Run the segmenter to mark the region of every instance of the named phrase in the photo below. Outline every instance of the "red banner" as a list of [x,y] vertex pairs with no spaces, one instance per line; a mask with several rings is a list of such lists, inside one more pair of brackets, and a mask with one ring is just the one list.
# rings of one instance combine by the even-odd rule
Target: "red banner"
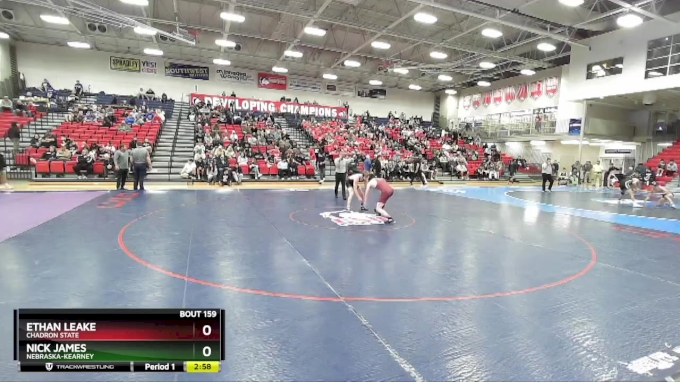
[[287,90],[287,77],[283,75],[267,73],[260,72],[258,75],[258,87],[261,88],[277,90]]
[[531,91],[530,95],[532,99],[536,100],[542,96],[543,94],[543,80],[538,80],[540,81],[533,82],[531,85]]
[[191,93],[191,105],[195,104],[201,101],[212,104],[214,106],[219,105],[226,108],[231,108],[238,111],[252,111],[270,113],[289,113],[294,114],[299,112],[302,116],[311,116],[333,118],[347,118],[347,108],[343,107],[317,105],[309,104],[301,104],[290,102],[270,101],[244,98],[214,95]]

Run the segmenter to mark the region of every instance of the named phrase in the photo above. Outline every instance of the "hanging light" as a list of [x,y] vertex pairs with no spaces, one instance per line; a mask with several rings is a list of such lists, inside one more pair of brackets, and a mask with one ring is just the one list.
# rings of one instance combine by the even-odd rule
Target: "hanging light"
[[492,69],[496,67],[496,64],[495,64],[491,62],[483,61],[479,63],[480,68],[485,69]]
[[450,95],[454,95],[457,94],[457,91],[453,89],[449,89],[445,90],[445,93]]
[[143,27],[139,27],[139,26],[134,28],[134,31],[136,34],[149,36],[153,36],[157,34],[157,31],[149,28]]
[[409,70],[408,69],[400,68],[396,68],[392,70],[394,71],[393,72],[400,74],[408,74],[409,72]]
[[533,70],[529,69],[524,69],[519,72],[523,75],[528,76],[532,76],[536,74],[537,73]]
[[7,33],[3,32],[0,32],[0,39],[9,39],[10,37]]
[[163,51],[158,49],[150,48],[145,48],[144,51],[145,54],[150,55],[157,56],[161,56],[163,55]]
[[584,2],[584,0],[559,0],[559,4],[560,3],[566,6],[574,7],[582,5]]
[[292,50],[286,50],[285,52],[284,50],[284,55],[288,57],[297,58],[301,58],[303,55],[303,53],[298,51]]
[[215,44],[222,47],[232,48],[236,46],[236,44],[235,42],[223,39],[217,39],[216,41],[215,39]]
[[452,76],[447,75],[443,74],[441,74],[438,76],[438,80],[443,81],[445,82],[450,81],[453,79]]
[[483,87],[488,87],[492,84],[490,82],[486,81],[478,81],[477,84],[478,86]]
[[379,80],[371,80],[370,79],[369,84],[375,86],[379,86],[383,84],[383,82]]
[[78,49],[90,49],[91,47],[89,43],[85,42],[79,42],[75,41],[73,42],[69,42],[66,44],[70,47]]
[[439,59],[444,59],[448,57],[449,56],[445,53],[437,51],[430,52],[430,54],[431,58]]
[[307,34],[319,37],[322,37],[326,35],[326,30],[311,26],[309,26],[304,28],[304,33]]
[[284,67],[274,66],[273,68],[272,66],[272,71],[276,73],[287,73],[288,71],[288,69]]
[[344,63],[345,66],[350,67],[360,67],[361,65],[361,63],[357,61],[353,60],[345,60]]
[[415,90],[417,91],[422,89],[422,87],[416,84],[410,84],[408,89]]
[[486,28],[482,30],[481,34],[486,37],[494,39],[497,38],[501,37],[503,34],[502,32],[496,29],[490,28]]
[[45,14],[41,14],[40,17],[42,20],[48,23],[63,25],[67,25],[70,23],[68,19],[64,17],[52,15]]
[[556,46],[552,44],[548,43],[540,43],[537,45],[537,49],[538,49],[545,52],[550,52],[556,50]]
[[628,13],[617,18],[617,25],[624,28],[632,28],[638,26],[643,23],[643,19],[639,16],[635,14],[631,13]]
[[333,80],[337,80],[337,75],[328,73],[322,75],[324,79]]
[[213,60],[213,63],[217,65],[223,66],[227,66],[231,65],[231,62],[229,60],[217,58]]
[[224,20],[238,23],[242,23],[245,21],[245,17],[242,15],[229,12],[222,12],[221,14],[220,12],[220,17]]
[[149,3],[148,0],[119,0],[123,3],[131,5],[142,6],[148,6]]
[[427,13],[421,12],[414,14],[414,20],[421,23],[428,24],[433,24],[437,22],[437,18],[433,15]]
[[373,41],[371,44],[372,47],[376,49],[385,50],[390,49],[391,45],[390,43],[379,41]]

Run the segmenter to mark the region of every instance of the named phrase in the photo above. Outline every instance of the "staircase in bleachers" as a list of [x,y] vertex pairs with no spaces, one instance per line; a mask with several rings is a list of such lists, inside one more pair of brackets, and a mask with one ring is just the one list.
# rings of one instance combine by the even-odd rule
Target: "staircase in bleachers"
[[432,126],[436,129],[440,128],[439,127],[440,111],[441,98],[438,94],[437,96],[436,94],[434,104],[434,109],[432,117]]
[[294,116],[289,114],[284,117],[276,117],[275,122],[279,123],[287,132],[292,139],[297,142],[297,145],[299,149],[311,147],[313,144],[313,142],[302,129],[297,126],[297,122]]
[[[676,163],[680,163],[680,138],[670,146],[666,148],[650,159],[646,162],[646,166],[651,167],[655,172],[659,163],[663,159],[667,165],[673,159]],[[672,181],[672,178],[668,176],[661,177],[657,177],[657,181],[661,183],[666,184]],[[678,172],[673,176],[678,178]]]
[[194,137],[194,123],[186,119],[190,106],[187,102],[175,102],[172,112],[173,118],[166,118],[165,126],[157,143],[152,161],[153,171],[147,175],[149,180],[181,180],[179,174],[186,161],[193,157]]
[[52,130],[61,124],[65,118],[65,113],[60,113],[52,112],[48,114],[44,113],[40,113],[34,118],[16,116],[8,112],[0,113],[0,151],[4,154],[9,167],[12,169],[17,166],[24,166],[20,159],[17,164],[16,155],[13,148],[13,143],[6,137],[7,131],[11,125],[11,122],[17,122],[22,126],[20,142],[19,141],[20,152],[24,152],[30,146],[30,142],[35,134],[41,136],[47,132]]

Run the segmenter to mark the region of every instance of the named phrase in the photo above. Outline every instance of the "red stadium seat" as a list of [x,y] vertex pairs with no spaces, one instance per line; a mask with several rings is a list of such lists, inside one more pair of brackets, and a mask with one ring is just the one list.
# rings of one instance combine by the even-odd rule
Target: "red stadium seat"
[[308,165],[306,166],[305,167],[306,171],[306,175],[309,177],[311,177],[315,175],[315,169],[312,165]]
[[65,173],[72,174],[74,173],[73,167],[75,166],[77,162],[75,161],[69,161],[65,163]]
[[278,169],[276,165],[272,165],[269,169],[269,174],[272,175],[278,175]]
[[50,172],[50,166],[48,161],[38,161],[36,164],[36,173],[41,174],[49,174]]
[[104,175],[105,174],[105,170],[104,163],[102,162],[95,162],[93,165],[93,170],[94,174],[100,175]]
[[65,164],[63,161],[57,160],[53,160],[55,161],[50,161],[49,166],[50,164],[50,172],[56,174],[63,174],[65,171]]
[[306,173],[306,169],[304,165],[301,165],[297,166],[297,174],[301,176],[304,176]]
[[243,165],[240,165],[241,170],[244,175],[249,175],[249,165],[245,164],[241,164]]
[[260,172],[263,175],[268,175],[269,173],[269,168],[267,164],[265,163],[260,163],[258,164]]

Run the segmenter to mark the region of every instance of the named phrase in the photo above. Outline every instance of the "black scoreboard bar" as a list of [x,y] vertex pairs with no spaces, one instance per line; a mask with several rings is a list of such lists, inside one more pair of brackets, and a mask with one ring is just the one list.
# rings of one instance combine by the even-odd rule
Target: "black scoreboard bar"
[[55,362],[51,363],[39,362],[19,362],[19,372],[186,372],[186,362]]

